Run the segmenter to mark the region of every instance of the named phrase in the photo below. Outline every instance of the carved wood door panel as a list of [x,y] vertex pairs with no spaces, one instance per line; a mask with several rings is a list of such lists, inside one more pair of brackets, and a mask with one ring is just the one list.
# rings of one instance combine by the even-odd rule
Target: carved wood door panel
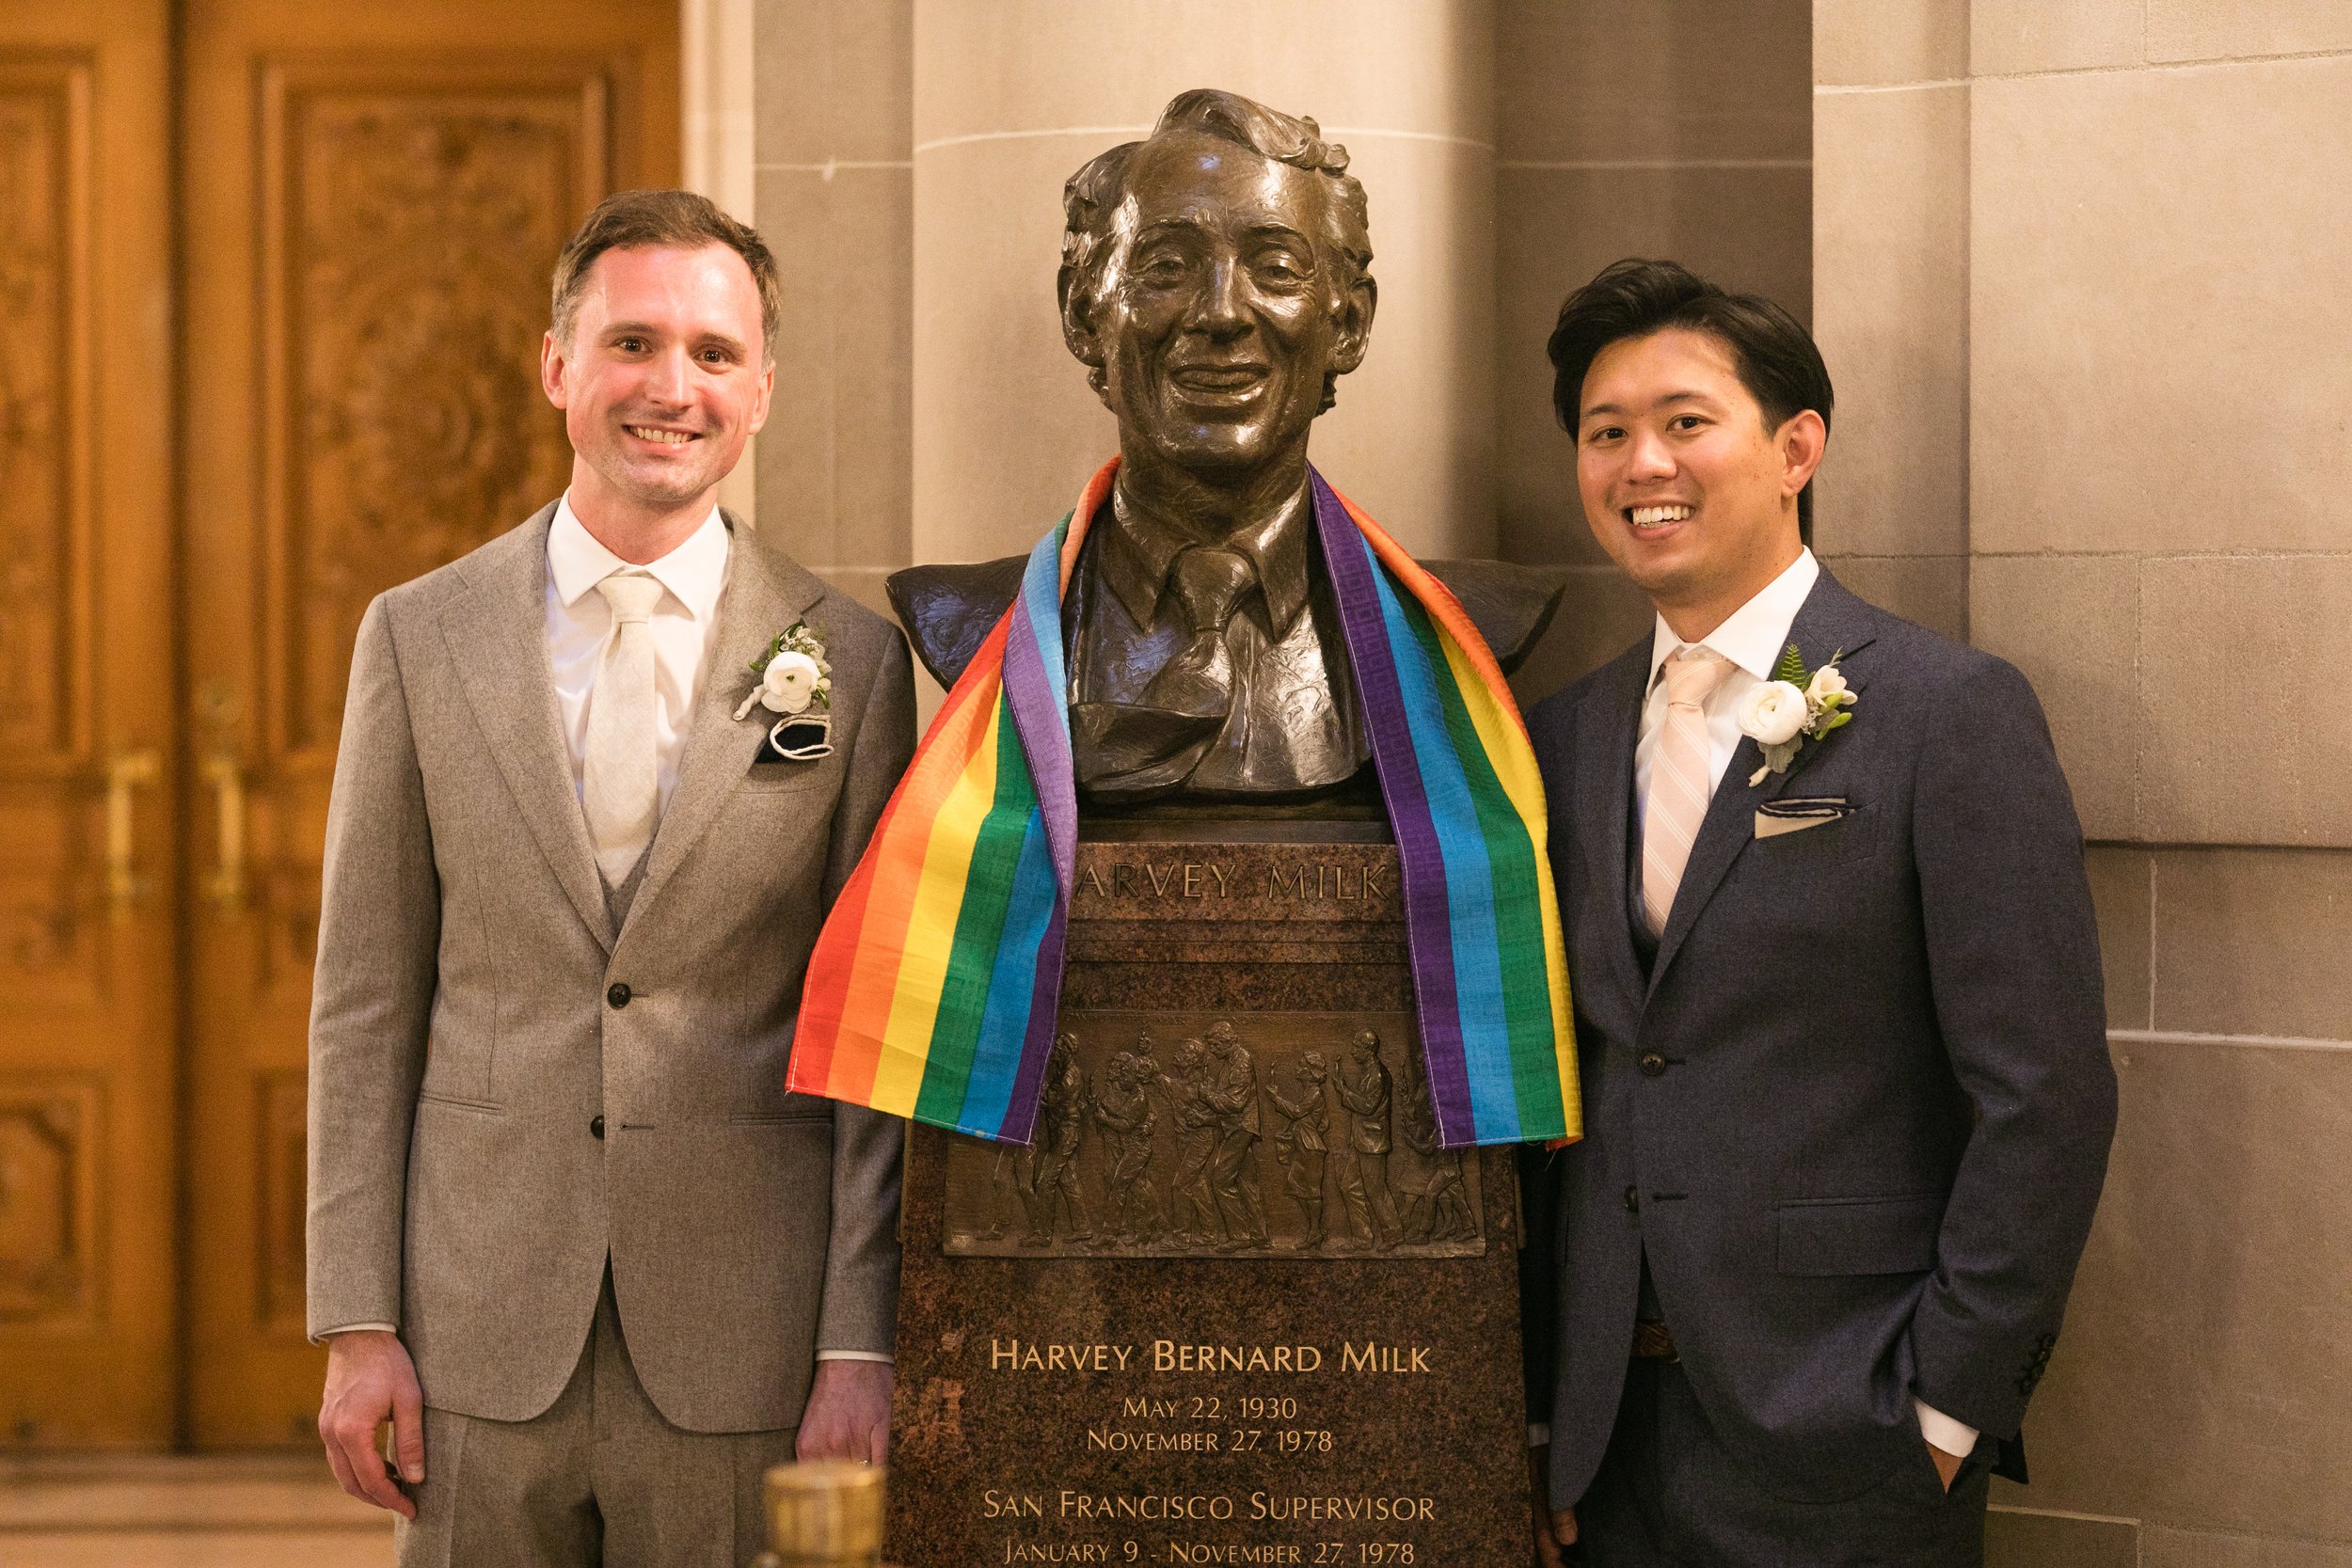
[[168,1441],[174,1427],[175,806],[171,556],[168,96],[166,0],[65,0],[0,9],[0,1445],[107,1445]]
[[587,208],[612,188],[675,182],[678,155],[676,8],[660,0],[385,0],[326,8],[286,0],[186,0],[183,4],[183,512],[189,770],[188,1413],[193,1440],[209,1446],[312,1441],[324,1354],[304,1341],[305,1041],[324,824],[353,634],[369,599],[516,525],[564,488],[570,461],[559,416],[537,391],[536,361],[556,252]]

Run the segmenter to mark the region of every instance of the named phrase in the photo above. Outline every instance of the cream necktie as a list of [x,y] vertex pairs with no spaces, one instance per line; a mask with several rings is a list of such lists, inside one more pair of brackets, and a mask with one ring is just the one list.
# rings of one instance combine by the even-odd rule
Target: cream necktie
[[659,580],[642,574],[615,572],[595,585],[611,609],[613,626],[591,689],[583,762],[583,808],[599,869],[608,886],[623,884],[653,836],[659,809],[657,742],[655,729],[656,667],[648,616],[665,590]]
[[1711,796],[1712,783],[1705,704],[1733,668],[1727,659],[1707,648],[1683,648],[1666,661],[1663,670],[1668,706],[1661,740],[1654,761],[1643,817],[1643,897],[1645,913],[1652,935],[1661,935]]

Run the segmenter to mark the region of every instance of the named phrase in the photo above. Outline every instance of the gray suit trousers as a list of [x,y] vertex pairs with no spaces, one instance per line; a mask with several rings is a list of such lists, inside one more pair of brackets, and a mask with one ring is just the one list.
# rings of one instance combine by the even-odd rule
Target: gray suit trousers
[[399,1568],[742,1568],[765,1547],[760,1482],[767,1466],[792,1459],[797,1428],[738,1433],[691,1433],[668,1422],[649,1401],[631,1362],[608,1275],[582,1355],[553,1406],[535,1418],[509,1422],[426,1407],[427,1480],[410,1490],[419,1516],[395,1526]]

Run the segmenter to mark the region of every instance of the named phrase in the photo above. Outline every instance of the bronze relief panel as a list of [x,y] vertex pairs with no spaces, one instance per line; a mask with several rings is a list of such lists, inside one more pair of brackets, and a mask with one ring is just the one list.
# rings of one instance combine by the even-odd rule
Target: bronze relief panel
[[947,1255],[974,1257],[1470,1257],[1486,1251],[1477,1162],[1439,1147],[1411,1016],[1402,1012],[1174,1012],[1072,1009],[1049,1066],[1037,1140],[1027,1148],[957,1137],[949,1154],[943,1243]]

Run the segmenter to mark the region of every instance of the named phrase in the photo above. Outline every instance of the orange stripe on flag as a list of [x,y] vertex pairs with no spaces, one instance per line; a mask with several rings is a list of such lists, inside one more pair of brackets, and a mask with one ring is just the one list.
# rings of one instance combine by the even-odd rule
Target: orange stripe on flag
[[[991,732],[999,705],[1001,657],[1009,618],[1000,618],[943,706],[894,800],[894,816],[902,801],[907,819],[876,830],[858,870],[867,882],[864,908],[854,924],[835,916],[827,927],[843,931],[848,953],[824,954],[847,972],[841,983],[840,1021],[856,1020],[877,1030],[886,1029],[915,894],[939,808]],[[869,1098],[884,1042],[880,1033],[861,1031],[855,1037],[836,1040],[823,1093],[862,1103]]]
[[1380,561],[1411,589],[1425,610],[1429,610],[1450,634],[1458,650],[1503,708],[1522,736],[1526,735],[1524,721],[1497,661],[1474,625],[1449,588],[1412,558],[1384,530],[1334,487],[1332,493],[1370,543]]

